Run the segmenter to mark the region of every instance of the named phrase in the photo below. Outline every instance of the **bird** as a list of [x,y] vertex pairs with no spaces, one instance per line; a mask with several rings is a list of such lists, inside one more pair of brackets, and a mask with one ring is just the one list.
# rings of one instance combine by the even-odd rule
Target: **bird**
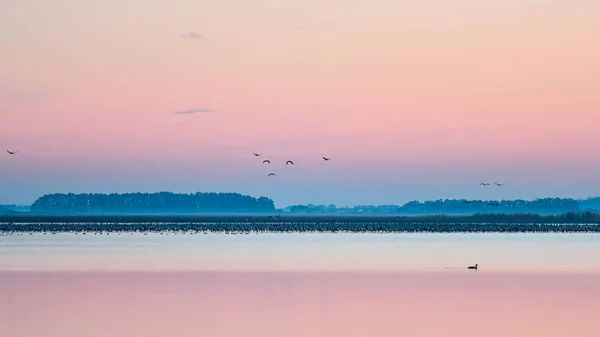
[[485,186],[491,185],[488,183],[482,183],[484,182],[480,183],[480,185]]
[[269,173],[268,176],[275,176],[277,175],[273,173]]
[[294,165],[294,162],[290,160],[289,159],[286,163],[286,165],[290,164]]
[[11,155],[17,154],[19,151],[13,151],[15,152],[8,150],[6,151]]
[[263,153],[258,154],[260,153],[252,153],[256,156],[261,156],[262,154]]
[[324,161],[327,161],[333,159],[331,158],[322,157]]
[[464,203],[469,203],[469,204],[474,202],[470,200],[465,200]]
[[473,269],[477,270],[478,268],[478,264],[473,265],[475,266],[468,266],[468,269]]
[[498,206],[501,204],[497,203],[488,203],[488,205],[497,207]]
[[264,159],[263,164],[266,163],[270,163],[270,160],[265,160]]
[[497,185],[498,186],[502,186],[507,184],[504,183],[493,183]]

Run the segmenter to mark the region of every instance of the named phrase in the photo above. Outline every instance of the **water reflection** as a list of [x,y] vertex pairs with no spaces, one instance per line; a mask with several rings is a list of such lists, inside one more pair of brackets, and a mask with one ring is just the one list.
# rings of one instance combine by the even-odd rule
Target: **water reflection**
[[592,272],[600,271],[600,235],[596,234],[363,234],[302,233],[290,234],[267,233],[243,235],[211,234],[184,235],[180,234],[82,235],[62,233],[53,235],[38,234],[21,236],[0,237],[0,270],[422,270],[454,270],[478,263],[481,271],[559,271]]
[[0,272],[0,335],[14,337],[37,336],[110,336],[115,337],[128,336],[202,336],[221,337],[254,336],[258,337],[335,336],[345,337],[360,336],[459,336],[463,337],[476,336],[559,336],[598,337],[597,314],[600,310],[600,275],[500,273],[485,273],[465,271],[441,272],[143,272]]

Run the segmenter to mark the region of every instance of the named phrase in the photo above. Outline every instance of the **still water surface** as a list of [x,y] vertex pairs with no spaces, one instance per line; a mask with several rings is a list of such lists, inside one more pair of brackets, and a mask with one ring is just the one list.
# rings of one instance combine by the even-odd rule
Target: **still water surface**
[[[597,319],[600,309],[600,236],[584,234],[310,234],[261,234],[244,235],[211,234],[189,235],[174,234],[94,235],[57,234],[13,235],[0,237],[0,337],[101,337],[160,337],[164,336],[253,337],[386,337],[489,336],[599,337]],[[479,262],[480,270],[467,270],[465,266]]]
[[0,270],[406,270],[440,270],[463,269],[468,265],[478,263],[483,271],[525,271],[600,272],[600,234],[500,234],[496,233],[474,234],[427,234],[291,233],[228,234],[220,233],[196,234],[155,233],[141,234],[77,234],[69,233],[47,234],[0,236]]

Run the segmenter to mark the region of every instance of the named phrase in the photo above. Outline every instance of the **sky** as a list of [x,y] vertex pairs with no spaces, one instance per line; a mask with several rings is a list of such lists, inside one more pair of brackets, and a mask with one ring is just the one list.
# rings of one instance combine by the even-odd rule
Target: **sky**
[[[278,207],[301,203],[349,205],[366,204],[400,204],[413,199],[583,197],[600,194],[600,131],[600,2],[593,0],[418,1],[264,0],[191,1],[124,0],[82,1],[0,0],[0,148],[20,153],[0,155],[0,203],[28,204],[47,192],[235,192],[272,198]],[[481,188],[480,181],[508,183],[500,188]]]

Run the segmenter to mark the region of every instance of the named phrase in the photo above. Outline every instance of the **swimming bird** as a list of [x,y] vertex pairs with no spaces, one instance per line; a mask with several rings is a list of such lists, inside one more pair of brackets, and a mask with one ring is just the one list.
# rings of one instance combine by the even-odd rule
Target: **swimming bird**
[[493,183],[497,185],[498,186],[502,186],[507,184],[504,183]]
[[15,152],[8,150],[6,151],[11,155],[17,154],[19,151],[13,151]]
[[266,163],[270,163],[270,160],[265,160],[264,159],[263,164]]
[[327,161],[333,159],[331,158],[322,157],[324,161]]
[[261,156],[262,154],[263,153],[258,154],[260,153],[252,153],[256,156]]
[[290,160],[289,159],[286,163],[286,165],[290,164],[294,165],[294,162]]
[[273,173],[269,173],[268,176],[275,176],[277,175]]
[[477,270],[478,268],[478,264],[473,265],[475,266],[468,266],[468,269],[473,269]]

